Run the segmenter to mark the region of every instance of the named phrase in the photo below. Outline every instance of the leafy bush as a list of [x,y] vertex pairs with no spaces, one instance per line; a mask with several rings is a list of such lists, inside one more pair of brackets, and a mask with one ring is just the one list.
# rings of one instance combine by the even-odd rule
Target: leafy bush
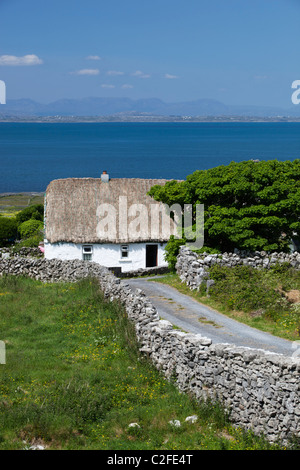
[[166,246],[165,251],[165,259],[168,263],[169,270],[174,272],[177,259],[177,256],[179,252],[180,246],[185,245],[185,242],[186,243],[184,239],[177,239],[172,235]]
[[210,254],[218,254],[222,253],[218,249],[205,246],[204,245],[201,249],[197,250],[194,251],[199,254],[205,253]]
[[210,270],[210,278],[216,281],[210,290],[211,297],[221,302],[231,310],[243,311],[249,313],[259,311],[271,317],[275,320],[286,308],[286,301],[278,290],[268,282],[265,271],[256,269],[248,266],[226,267],[222,267],[215,265]]
[[16,217],[17,224],[19,225],[28,220],[32,219],[42,221],[44,216],[44,206],[41,204],[37,204],[28,207],[19,212]]
[[15,247],[16,252],[20,250],[21,248],[26,247],[32,248],[37,247],[38,247],[40,243],[43,239],[43,235],[42,233],[40,234],[31,236],[28,238],[24,240],[23,240],[19,243],[18,244],[16,248]]
[[270,270],[275,274],[286,274],[291,268],[290,264],[288,262],[280,263],[277,262],[276,264],[270,267]]
[[0,218],[0,246],[4,246],[9,244],[15,240],[17,236],[17,223],[15,218],[1,217]]
[[21,237],[26,239],[35,235],[36,235],[43,230],[43,222],[35,219],[29,219],[19,225],[18,229],[21,236]]

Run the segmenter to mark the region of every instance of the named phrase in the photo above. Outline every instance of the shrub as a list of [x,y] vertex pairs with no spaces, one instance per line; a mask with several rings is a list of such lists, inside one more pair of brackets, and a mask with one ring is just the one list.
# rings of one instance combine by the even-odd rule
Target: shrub
[[18,228],[21,237],[26,239],[35,235],[38,235],[43,229],[43,222],[35,219],[30,219],[20,224]]
[[8,244],[9,244],[15,240],[17,236],[17,225],[16,220],[15,218],[1,217],[0,218],[0,246],[4,246]]
[[28,220],[32,219],[42,221],[44,216],[44,206],[41,204],[37,204],[28,207],[19,212],[16,217],[17,224],[19,225]]
[[215,280],[215,285],[210,289],[210,296],[224,303],[229,309],[247,312],[253,312],[261,309],[265,314],[274,319],[285,308],[285,302],[281,294],[273,286],[269,285],[265,277],[265,273],[252,267],[246,266],[239,266],[231,268],[225,267],[215,266],[210,269],[210,278]]
[[201,249],[197,250],[195,250],[196,253],[201,254],[205,253],[210,254],[221,254],[221,251],[215,248],[207,247],[208,246],[203,246]]
[[270,267],[270,270],[275,274],[287,274],[291,267],[289,263],[287,262],[279,263],[277,262],[276,264]]
[[185,245],[185,242],[186,243],[184,239],[175,239],[174,235],[172,235],[166,246],[165,251],[165,259],[168,263],[168,268],[169,266],[170,271],[175,271],[175,267],[177,260],[177,256],[179,252],[180,246]]
[[42,232],[41,234],[35,235],[32,236],[26,239],[21,241],[17,246],[15,250],[18,251],[22,248],[24,247],[35,248],[33,247],[38,247],[40,243],[43,239],[43,237]]

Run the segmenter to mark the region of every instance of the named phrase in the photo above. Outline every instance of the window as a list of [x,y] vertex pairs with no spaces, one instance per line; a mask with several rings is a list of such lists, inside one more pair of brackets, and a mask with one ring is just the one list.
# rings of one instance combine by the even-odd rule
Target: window
[[129,246],[127,245],[121,245],[121,257],[122,259],[127,258],[128,258],[129,254]]
[[92,260],[93,249],[92,245],[84,245],[82,248],[83,260],[89,261]]

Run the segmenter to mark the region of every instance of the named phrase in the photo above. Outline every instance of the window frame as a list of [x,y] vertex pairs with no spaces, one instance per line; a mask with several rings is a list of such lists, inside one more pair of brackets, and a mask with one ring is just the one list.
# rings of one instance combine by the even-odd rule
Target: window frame
[[87,245],[87,244],[82,246],[82,259],[85,261],[91,261],[93,256],[93,245]]
[[[127,244],[123,244],[120,246],[121,258],[123,260],[128,260],[129,258],[129,245]],[[126,256],[125,254],[126,252]]]

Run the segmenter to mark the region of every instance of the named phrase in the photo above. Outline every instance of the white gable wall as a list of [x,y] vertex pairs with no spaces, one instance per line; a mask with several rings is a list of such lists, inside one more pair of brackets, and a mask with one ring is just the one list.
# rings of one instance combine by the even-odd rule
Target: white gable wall
[[146,245],[157,245],[157,266],[166,266],[167,264],[164,258],[164,250],[167,243],[133,243],[127,244],[129,248],[128,258],[121,258],[121,244],[90,244],[58,243],[51,244],[45,240],[44,246],[45,248],[45,259],[52,259],[70,260],[79,259],[83,259],[83,246],[87,245],[92,246],[93,253],[91,260],[103,266],[110,267],[121,267],[122,271],[123,272],[146,268]]

